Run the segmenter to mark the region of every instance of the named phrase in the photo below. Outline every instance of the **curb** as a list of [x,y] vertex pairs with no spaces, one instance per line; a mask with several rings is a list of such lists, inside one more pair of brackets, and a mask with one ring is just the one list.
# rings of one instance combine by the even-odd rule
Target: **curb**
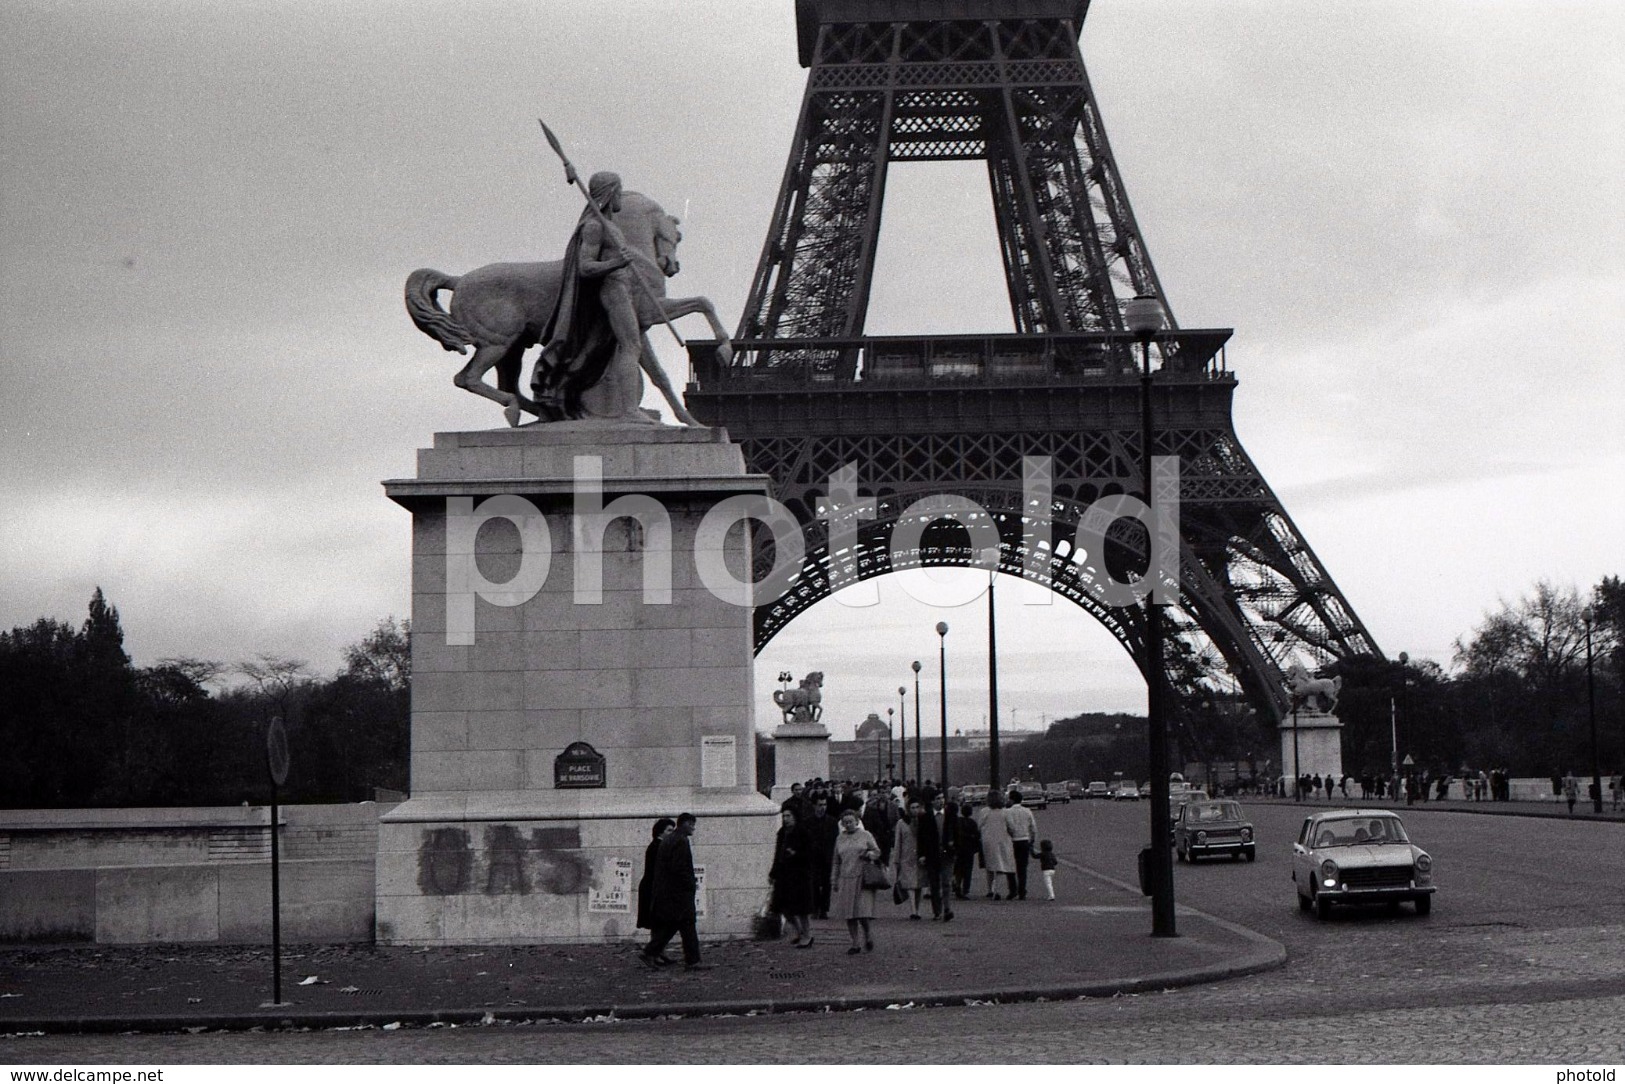
[[[41,1020],[0,1018],[0,1035],[36,1034],[276,1030],[403,1027],[519,1025],[561,1023],[609,1023],[638,1020],[840,1012],[962,1006],[977,1003],[1008,1003],[1102,998],[1160,991],[1251,975],[1283,966],[1287,960],[1286,946],[1259,933],[1182,905],[1178,913],[1207,921],[1250,942],[1252,948],[1226,963],[1134,976],[1099,979],[1081,983],[831,997],[755,998],[675,1003],[588,1003],[484,1009],[471,1008],[397,1011],[314,1011],[279,1013],[273,1009],[208,1016],[173,1014],[137,1016],[84,1016]],[[1134,886],[1061,858],[1068,867],[1137,896],[1141,893]]]

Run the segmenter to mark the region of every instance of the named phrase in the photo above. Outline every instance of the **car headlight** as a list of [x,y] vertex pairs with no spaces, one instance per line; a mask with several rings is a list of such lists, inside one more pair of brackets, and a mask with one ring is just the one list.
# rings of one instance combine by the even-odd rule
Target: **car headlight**
[[1253,833],[1251,827],[1243,827],[1241,830],[1240,837],[1243,842],[1251,842]]
[[1425,853],[1417,855],[1415,863],[1416,870],[1421,873],[1427,873],[1431,872],[1433,864],[1430,856]]
[[1321,863],[1320,870],[1323,885],[1327,887],[1333,887],[1337,884],[1338,868],[1333,860],[1327,859]]

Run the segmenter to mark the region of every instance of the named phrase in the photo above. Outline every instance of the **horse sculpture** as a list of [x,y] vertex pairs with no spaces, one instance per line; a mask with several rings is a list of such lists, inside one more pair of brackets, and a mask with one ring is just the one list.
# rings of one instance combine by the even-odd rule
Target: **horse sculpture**
[[[488,264],[458,277],[427,268],[413,271],[405,285],[405,305],[415,325],[449,351],[461,354],[474,347],[472,358],[453,378],[458,387],[501,403],[509,426],[518,426],[523,413],[546,416],[536,401],[519,390],[524,350],[537,344],[558,302],[564,261],[545,262]],[[661,322],[696,313],[704,314],[720,344],[719,355],[726,364],[732,355],[727,333],[710,301],[706,297],[666,298],[665,279],[678,274],[679,221],[642,193],[627,191],[611,221],[623,236],[634,267],[654,297],[637,292],[636,305],[641,333]],[[680,423],[697,426],[702,424],[687,411],[644,333],[639,360],[640,367],[653,380]],[[453,292],[449,311],[441,308],[438,296],[443,289]],[[496,388],[483,378],[494,367],[498,375]]]
[[1314,710],[1330,715],[1335,710],[1341,686],[1341,677],[1323,678],[1314,678],[1302,664],[1295,663],[1287,670],[1287,690],[1294,698],[1298,698]]
[[811,672],[803,679],[797,688],[773,691],[774,703],[782,709],[785,723],[817,723],[821,717],[821,687],[824,677],[823,672]]

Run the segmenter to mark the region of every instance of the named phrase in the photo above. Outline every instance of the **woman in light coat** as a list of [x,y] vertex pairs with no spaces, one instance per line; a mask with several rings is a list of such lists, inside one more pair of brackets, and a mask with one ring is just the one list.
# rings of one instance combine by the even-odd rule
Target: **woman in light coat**
[[979,811],[977,821],[981,834],[982,859],[987,875],[987,898],[997,900],[1002,898],[995,889],[995,875],[1005,875],[1010,899],[1016,896],[1014,847],[1005,816],[1003,797],[997,790],[989,790],[986,807]]
[[[831,916],[845,919],[851,941],[847,954],[857,954],[865,949],[873,951],[870,923],[875,913],[875,889],[862,886],[862,875],[865,864],[880,862],[881,850],[872,834],[861,826],[856,811],[844,810],[841,816],[839,833],[836,838],[831,870],[831,882],[834,892],[830,909]],[[860,926],[863,934],[861,945],[859,938]]]
[[[909,806],[909,816],[899,820],[894,830],[894,839],[891,854],[891,867],[893,886],[912,898],[912,920],[919,920],[922,893],[918,844],[915,825],[923,807],[916,801]],[[894,898],[901,902],[896,895],[894,889]]]

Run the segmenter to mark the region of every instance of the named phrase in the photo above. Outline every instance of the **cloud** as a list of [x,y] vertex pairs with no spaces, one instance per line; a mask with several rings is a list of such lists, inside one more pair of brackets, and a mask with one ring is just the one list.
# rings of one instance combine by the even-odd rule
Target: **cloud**
[[[381,496],[378,480],[404,475],[435,431],[499,425],[493,405],[451,388],[457,360],[414,330],[401,310],[401,282],[419,265],[459,273],[493,260],[556,258],[580,207],[534,125],[544,115],[584,170],[611,167],[686,219],[680,292],[711,295],[731,324],[743,302],[769,223],[803,90],[791,4],[508,2],[334,4],[281,0],[259,6],[19,4],[0,7],[1,160],[0,365],[0,628],[50,613],[76,619],[96,582],[120,605],[137,655],[281,652],[336,666],[339,646],[406,602],[407,515]],[[1584,582],[1618,568],[1625,145],[1625,19],[1616,3],[1306,5],[1246,0],[1232,4],[1093,4],[1081,40],[1105,123],[1162,281],[1184,326],[1231,326],[1239,436],[1381,644],[1420,655],[1447,644],[1487,606],[1544,575]],[[871,327],[899,333],[1006,326],[1002,279],[980,166],[898,169],[886,208]],[[854,616],[822,603],[768,646],[760,671],[827,669],[832,717],[856,719],[888,703],[908,661],[934,651],[936,615],[889,590],[881,607]],[[1001,696],[1027,717],[1144,703],[1138,674],[1120,647],[1095,622],[1064,604],[1009,615]],[[976,604],[951,612],[950,707],[977,726],[987,701]],[[656,348],[679,380],[686,362],[663,341]]]

